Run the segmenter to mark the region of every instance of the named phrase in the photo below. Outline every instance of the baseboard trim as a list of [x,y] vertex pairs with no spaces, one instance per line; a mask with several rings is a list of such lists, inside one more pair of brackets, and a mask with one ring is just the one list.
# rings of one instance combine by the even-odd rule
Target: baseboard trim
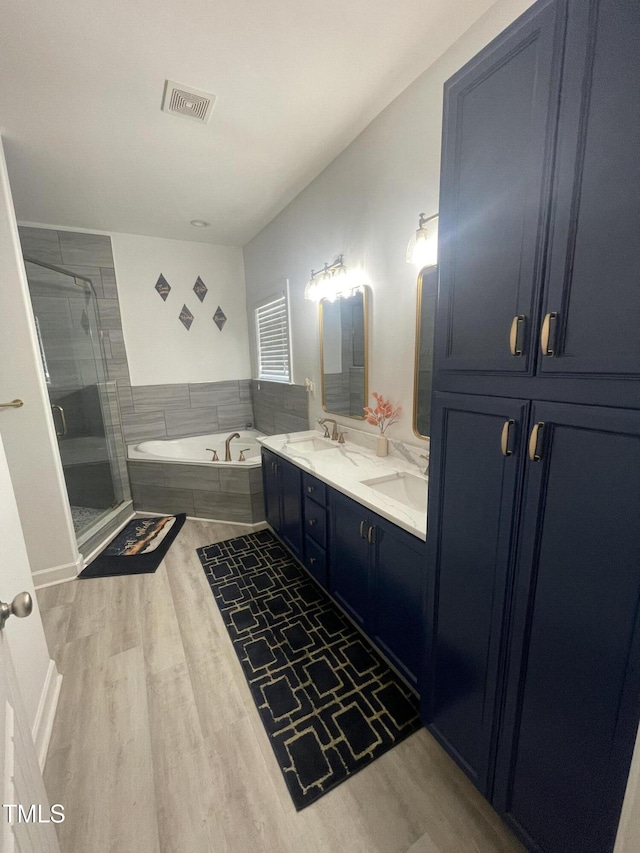
[[80,554],[77,560],[71,563],[39,570],[33,572],[32,577],[35,589],[40,589],[67,581],[72,580],[77,577],[83,566],[83,561]]
[[54,661],[50,660],[49,665],[32,730],[32,735],[41,772],[44,769],[61,687],[63,675],[58,672]]
[[[200,521],[216,523],[227,525],[237,526],[243,528],[248,532],[257,532],[269,527],[266,521],[262,521],[251,523],[235,521],[231,521],[227,519],[219,519],[196,516],[187,516],[187,520]],[[138,517],[162,517],[171,513],[160,513],[141,510],[137,510],[135,514]]]

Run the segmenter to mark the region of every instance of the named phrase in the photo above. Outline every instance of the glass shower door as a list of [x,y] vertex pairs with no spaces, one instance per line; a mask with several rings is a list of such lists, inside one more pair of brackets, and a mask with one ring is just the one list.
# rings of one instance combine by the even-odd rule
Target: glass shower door
[[29,261],[25,262],[42,363],[47,385],[76,535],[78,539],[123,499],[120,477],[105,427],[106,403],[105,385],[107,376],[98,330],[97,302],[91,283],[70,273]]

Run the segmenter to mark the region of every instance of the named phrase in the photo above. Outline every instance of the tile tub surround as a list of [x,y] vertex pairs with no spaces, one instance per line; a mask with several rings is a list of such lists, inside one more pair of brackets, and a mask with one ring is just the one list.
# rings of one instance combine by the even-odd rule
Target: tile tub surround
[[191,517],[250,524],[265,521],[261,465],[243,468],[236,466],[226,468],[222,465],[152,461],[138,461],[128,460],[128,466],[135,511],[144,512],[177,513],[184,512]]
[[251,387],[254,415],[254,422],[257,429],[267,435],[295,432],[309,429],[308,400],[308,394],[305,386],[295,385],[259,380],[251,380]]
[[254,424],[254,415],[251,397],[251,381],[247,379],[206,383],[133,386],[129,388],[126,405],[121,402],[122,420],[126,444],[149,440],[178,438],[247,428],[247,424]]
[[[377,457],[375,453],[375,435],[354,430],[349,432],[362,443],[350,440],[329,451],[324,450],[313,453],[301,453],[295,450],[295,444],[288,446],[288,442],[323,435],[317,430],[308,430],[302,432],[263,437],[258,440],[264,447],[305,470],[311,472],[314,476],[420,539],[426,540],[426,511],[411,508],[363,484],[363,480],[380,477],[389,474],[406,472],[421,477],[427,490],[427,478],[424,474],[425,461],[420,458],[424,449],[395,442],[393,453],[385,457]],[[371,448],[366,445],[372,439]]]

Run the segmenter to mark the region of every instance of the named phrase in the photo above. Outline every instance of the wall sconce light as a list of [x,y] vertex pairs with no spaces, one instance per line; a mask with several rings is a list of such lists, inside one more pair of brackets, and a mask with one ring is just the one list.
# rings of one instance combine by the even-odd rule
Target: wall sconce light
[[438,265],[438,214],[428,217],[422,212],[419,217],[419,227],[408,242],[406,261],[421,268]]
[[311,301],[318,302],[322,299],[334,300],[341,297],[350,295],[353,291],[358,289],[359,285],[353,285],[349,273],[344,263],[344,256],[340,255],[332,264],[325,263],[322,269],[317,271],[312,270],[310,279],[305,287],[304,298]]

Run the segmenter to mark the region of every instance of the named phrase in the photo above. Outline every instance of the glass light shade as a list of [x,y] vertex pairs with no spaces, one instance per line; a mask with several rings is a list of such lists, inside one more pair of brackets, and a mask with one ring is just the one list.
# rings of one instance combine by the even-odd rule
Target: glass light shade
[[318,284],[315,278],[310,279],[305,288],[304,295],[305,300],[317,302],[319,301],[318,290]]
[[425,267],[434,266],[438,263],[437,253],[438,247],[438,214],[427,219],[421,213],[419,227],[408,243],[406,261],[417,266],[421,269]]
[[345,266],[343,265],[337,267],[332,277],[332,288],[337,297],[348,295],[351,289],[351,285],[350,276]]

